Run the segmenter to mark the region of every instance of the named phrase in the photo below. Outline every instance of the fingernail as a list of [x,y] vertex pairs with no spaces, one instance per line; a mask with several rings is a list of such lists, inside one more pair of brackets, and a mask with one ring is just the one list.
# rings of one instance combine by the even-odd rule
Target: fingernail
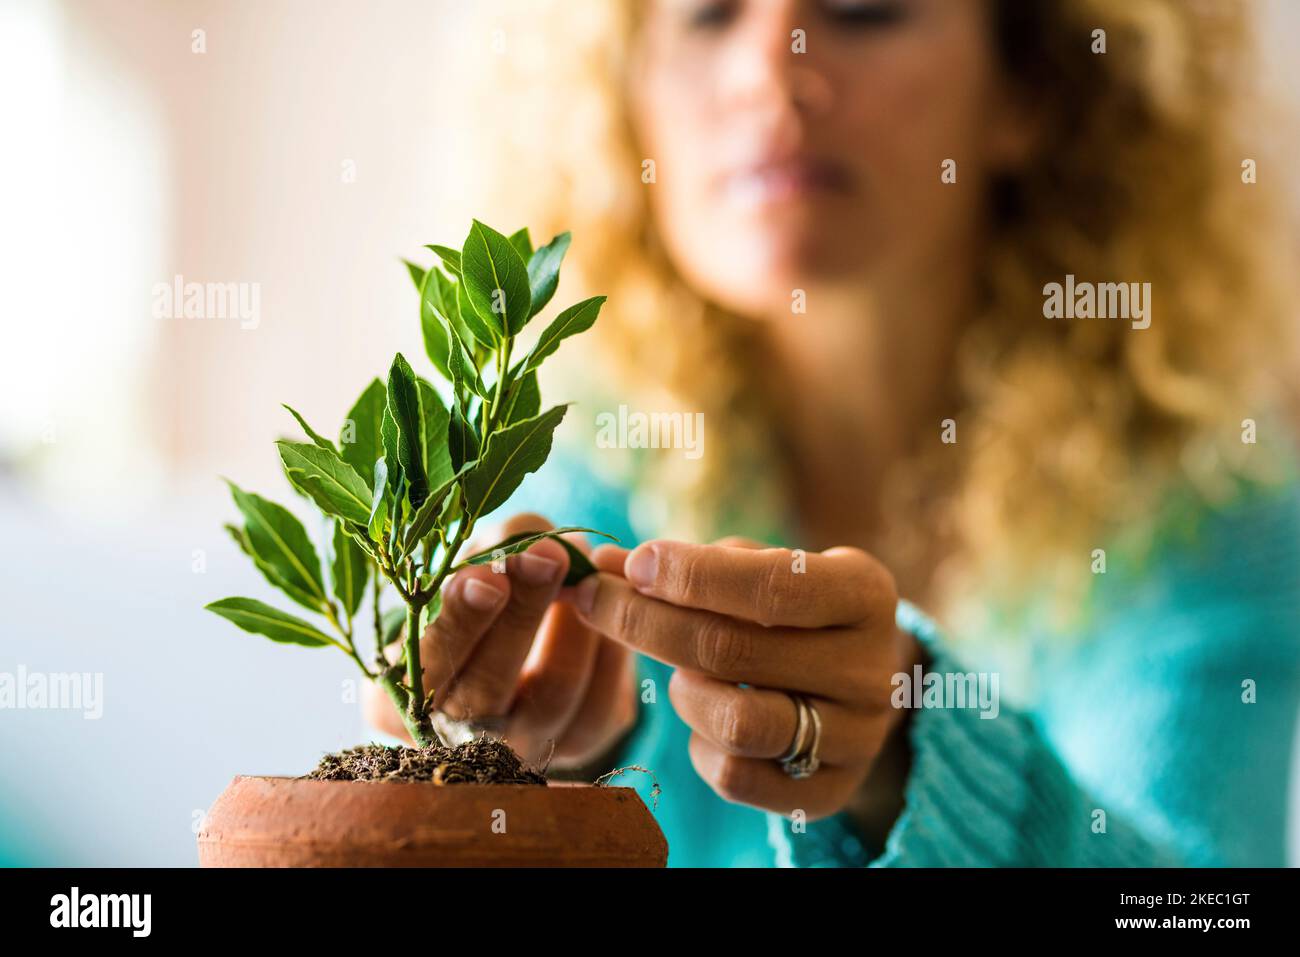
[[599,577],[596,573],[585,578],[575,589],[573,602],[582,615],[590,615],[594,607],[595,598],[599,585]]
[[638,588],[650,588],[656,583],[658,559],[655,549],[651,546],[643,546],[634,550],[629,556],[625,563],[624,574],[628,581]]
[[558,575],[560,566],[559,562],[540,555],[529,553],[525,553],[519,556],[517,565],[518,577],[525,582],[532,585],[543,585],[553,582]]
[[474,610],[482,612],[491,611],[501,604],[505,597],[505,593],[478,579],[471,579],[465,584],[463,593],[465,602]]

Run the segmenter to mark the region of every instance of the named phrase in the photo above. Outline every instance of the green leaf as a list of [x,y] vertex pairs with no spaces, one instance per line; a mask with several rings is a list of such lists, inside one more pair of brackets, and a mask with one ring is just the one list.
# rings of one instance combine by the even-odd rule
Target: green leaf
[[256,556],[248,542],[245,530],[240,526],[230,523],[224,523],[223,526],[240,549],[247,556],[256,560]]
[[231,524],[225,524],[226,529],[243,553],[248,556],[255,566],[272,586],[280,590],[295,602],[311,610],[320,612],[324,603],[316,597],[287,581],[274,566],[261,559],[253,549],[244,528]]
[[595,574],[597,570],[586,555],[572,543],[562,539],[557,539],[569,554],[569,567],[561,587],[570,587],[577,584],[591,574]]
[[564,310],[556,318],[544,331],[525,360],[524,366],[525,370],[535,370],[545,358],[557,350],[561,340],[589,329],[594,324],[606,297],[596,296],[582,301]]
[[541,405],[541,399],[536,370],[534,370],[517,379],[511,384],[507,408],[501,424],[506,426],[537,415]]
[[282,407],[286,409],[297,421],[303,430],[313,443],[319,447],[330,451],[337,452],[337,450],[332,442],[316,433],[299,413],[291,407],[286,404],[282,404]]
[[448,441],[451,463],[458,474],[465,465],[477,459],[480,451],[479,438],[474,426],[468,421],[458,406],[451,410]]
[[229,620],[245,631],[264,635],[274,641],[313,647],[321,647],[336,643],[307,622],[252,598],[232,597],[207,604],[205,608]]
[[312,445],[281,440],[276,443],[286,474],[293,485],[309,497],[326,513],[363,525],[369,521],[371,492],[364,479],[337,454]]
[[554,407],[541,415],[515,423],[493,434],[488,438],[477,465],[464,480],[466,514],[476,519],[491,512],[505,502],[527,474],[539,468],[549,455],[554,431],[568,408],[562,405]]
[[403,537],[403,549],[408,555],[419,542],[433,530],[443,502],[455,485],[460,474],[451,477],[430,494],[412,517]]
[[528,228],[524,227],[509,236],[509,242],[516,250],[520,255],[523,260],[527,263],[533,252],[533,246]]
[[[395,491],[401,488],[403,473],[399,453],[399,442],[397,425],[390,411],[385,407],[381,428],[381,441],[386,467],[387,479],[390,490]],[[393,516],[395,521],[398,516]]]
[[[440,270],[434,269],[434,278],[430,280],[428,288],[432,294],[431,301],[443,320],[456,330],[462,342],[470,345],[476,341],[475,336],[462,319],[459,298],[460,283],[447,278]],[[473,317],[481,324],[476,315]]]
[[[469,347],[478,342],[478,338],[462,320],[459,299],[460,285],[449,280],[436,267],[431,270],[422,300],[422,332],[424,337],[426,353],[434,365],[445,378],[452,379],[454,374],[450,366],[453,360],[452,345],[457,338],[465,347],[465,355],[471,355]],[[466,311],[470,313],[480,335],[486,338],[490,348],[495,348],[495,342],[489,329],[466,302]],[[470,365],[477,371],[470,359]]]
[[458,319],[456,308],[456,283],[447,277],[437,266],[432,266],[429,271],[422,289],[422,297],[428,301],[429,306],[437,311],[446,319]]
[[339,445],[342,459],[348,464],[364,479],[372,474],[377,460],[383,457],[383,448],[381,438],[382,421],[387,401],[387,394],[383,382],[376,378],[372,380],[351,408],[341,430]]
[[417,379],[424,426],[424,470],[429,487],[437,488],[450,479],[456,471],[452,465],[448,442],[449,430],[449,413],[434,387],[424,379]]
[[[262,563],[275,571],[275,577],[267,576],[273,585],[280,587],[280,581],[308,598],[307,607],[322,608],[326,601],[324,586],[320,573],[320,562],[315,549],[303,526],[293,514],[281,506],[252,493],[245,492],[234,483],[227,481],[235,503],[245,520],[245,539],[260,568]],[[282,588],[298,601],[298,594]],[[320,451],[314,446],[304,444],[304,448]]]
[[575,585],[597,570],[584,552],[572,543],[559,536],[569,532],[584,532],[602,536],[615,542],[619,540],[611,535],[594,529],[579,527],[564,527],[542,532],[525,532],[510,536],[493,548],[476,554],[464,560],[461,564],[488,564],[499,556],[504,556],[524,550],[543,538],[552,538],[564,547],[569,557],[569,567],[562,585],[566,587]]
[[[463,502],[460,488],[455,488],[449,497],[442,511],[440,520],[444,527],[449,527],[454,523],[460,520],[463,514]],[[473,466],[474,461],[467,464]]]
[[388,411],[396,425],[398,441],[398,459],[408,486],[411,505],[417,508],[428,496],[429,486],[424,467],[424,427],[419,388],[414,373],[402,354],[397,353],[390,369],[388,383]]
[[[390,490],[387,500],[387,507],[390,518],[388,533],[387,545],[390,555],[397,555],[398,532],[406,523],[410,508],[408,499],[406,495],[407,483],[403,477],[398,483],[396,488]],[[390,487],[392,482],[390,476]]]
[[404,259],[402,261],[406,267],[411,278],[417,290],[422,290],[424,286],[426,276],[426,272],[421,266]]
[[523,551],[542,539],[549,538],[560,540],[561,535],[577,532],[596,534],[615,542],[619,540],[612,535],[591,528],[570,526],[541,531],[525,531],[509,536],[491,548],[474,554],[462,561],[460,565],[481,565],[490,563],[499,557],[503,557]]
[[466,284],[462,281],[456,285],[457,311],[464,329],[469,331],[473,339],[488,349],[494,349],[501,334],[494,323],[484,319],[477,311],[470,301]]
[[558,286],[560,266],[570,244],[571,236],[569,232],[563,232],[555,237],[547,244],[536,251],[528,260],[528,272],[531,294],[531,306],[530,317],[537,314],[547,305],[554,295]]
[[513,335],[523,328],[531,314],[532,302],[527,263],[507,238],[479,221],[474,220],[462,252],[462,284],[475,311],[498,332]]
[[421,541],[434,530],[437,517],[446,493],[430,495],[412,517],[410,523],[407,527],[402,540],[402,555],[410,555]]
[[331,574],[334,593],[349,619],[355,615],[361,602],[369,571],[369,560],[366,554],[347,531],[343,522],[335,521],[332,543],[332,557]]
[[[434,592],[433,596],[421,611],[420,624],[421,636],[425,632],[430,624],[434,623],[441,611],[442,605],[442,595],[440,591]],[[422,579],[422,587],[427,583]]]
[[397,606],[384,611],[381,617],[383,642],[385,648],[401,638],[401,633],[405,624],[407,611],[405,606]]
[[[421,306],[420,312],[422,334],[426,354],[434,366],[444,378],[450,378],[448,363],[449,340],[445,325],[448,321],[445,317],[442,300],[436,288],[438,280],[433,277],[441,276],[437,269],[433,268],[427,273],[425,283],[420,290]],[[435,288],[429,289],[432,284]]]
[[459,277],[461,274],[461,252],[449,247],[434,244],[425,246],[436,254],[451,273]]
[[449,337],[449,368],[454,389],[459,396],[466,387],[479,396],[485,396],[488,391],[469,352],[468,344],[455,327],[449,326],[447,330]]
[[368,532],[371,539],[377,543],[384,541],[384,528],[388,516],[387,503],[389,493],[387,464],[384,458],[380,458],[375,462],[373,477],[373,494],[370,515],[367,525]]

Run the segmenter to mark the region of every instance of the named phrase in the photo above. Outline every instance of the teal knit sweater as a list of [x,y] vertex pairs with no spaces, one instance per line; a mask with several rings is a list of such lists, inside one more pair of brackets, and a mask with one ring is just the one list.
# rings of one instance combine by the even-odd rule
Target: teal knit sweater
[[[905,602],[898,608],[898,624],[926,645],[934,671],[1002,673],[998,716],[986,719],[976,708],[918,708],[910,724],[912,759],[903,812],[882,848],[867,848],[844,813],[801,826],[783,817],[723,801],[695,773],[686,750],[690,730],[676,717],[666,693],[671,668],[643,658],[640,721],[616,761],[651,768],[663,789],[655,813],[669,843],[669,866],[1046,866],[1283,865],[1288,786],[1300,697],[1300,491],[1292,486],[1251,491],[1229,507],[1198,515],[1193,535],[1165,535],[1140,564],[1112,560],[1105,574],[1096,574],[1085,613],[1070,634],[1053,633],[1029,617],[990,641],[949,641],[920,611]],[[630,524],[627,495],[558,457],[527,482],[507,511],[535,510],[554,520],[606,529],[630,544],[640,539]],[[629,773],[624,778],[650,802],[650,781]]]

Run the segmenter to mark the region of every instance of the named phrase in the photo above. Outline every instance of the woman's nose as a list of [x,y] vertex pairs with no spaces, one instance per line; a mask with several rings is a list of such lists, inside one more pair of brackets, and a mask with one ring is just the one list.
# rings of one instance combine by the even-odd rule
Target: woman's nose
[[803,115],[815,116],[829,111],[834,99],[831,81],[820,65],[815,51],[810,51],[806,35],[791,16],[754,17],[747,30],[738,31],[728,49],[718,79],[718,90],[725,106],[736,108],[782,110],[791,109]]

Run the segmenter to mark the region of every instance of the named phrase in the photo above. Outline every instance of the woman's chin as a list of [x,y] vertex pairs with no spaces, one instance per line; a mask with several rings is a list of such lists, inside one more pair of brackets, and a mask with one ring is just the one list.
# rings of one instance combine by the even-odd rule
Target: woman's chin
[[749,272],[768,277],[768,285],[779,283],[789,288],[792,284],[836,281],[858,272],[864,267],[867,256],[867,237],[860,228],[852,230],[836,230],[824,227],[817,228],[789,228],[768,232],[755,238],[751,245],[752,254]]
[[752,260],[744,270],[735,272],[728,283],[730,298],[746,302],[751,306],[763,303],[765,312],[771,312],[773,307],[784,313],[802,313],[808,296],[813,289],[837,288],[861,276],[867,267],[859,255],[849,259],[842,251],[784,248],[770,255]]
[[[862,236],[839,241],[839,237],[790,232],[783,235],[749,233],[748,242],[719,246],[704,246],[691,255],[676,257],[681,271],[689,283],[718,305],[741,316],[761,316],[801,314],[807,311],[809,290],[857,283],[868,270],[868,259]],[[728,251],[724,261],[711,254],[724,247]]]

